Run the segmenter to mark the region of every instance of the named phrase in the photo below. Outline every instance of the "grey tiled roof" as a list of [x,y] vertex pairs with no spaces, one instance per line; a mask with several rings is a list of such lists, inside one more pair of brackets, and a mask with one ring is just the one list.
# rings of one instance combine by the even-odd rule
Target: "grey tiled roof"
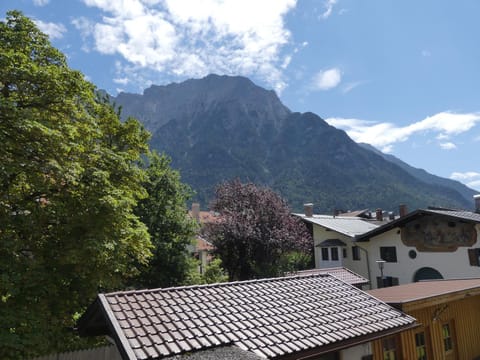
[[371,221],[356,217],[345,216],[313,215],[312,217],[308,217],[303,214],[293,214],[300,217],[305,221],[316,224],[344,235],[351,237],[358,235],[363,234],[372,230],[379,226]]
[[357,234],[355,237],[355,241],[367,241],[371,238],[397,227],[399,227],[411,221],[424,216],[435,215],[439,215],[448,218],[474,223],[480,223],[480,214],[468,211],[462,210],[434,209],[418,209],[412,212],[411,212],[406,215],[362,234]]
[[298,271],[290,275],[304,275],[325,274],[329,274],[335,276],[341,280],[353,285],[359,285],[368,284],[369,280],[345,267],[333,267],[329,268],[313,269]]
[[456,218],[469,221],[476,222],[480,223],[480,214],[478,213],[462,210],[450,210],[432,209],[423,210],[426,212],[439,214]]
[[[101,294],[79,322],[79,330],[82,335],[99,334],[109,329],[125,359],[154,359],[226,345],[233,345],[264,358],[273,358],[295,353],[308,352],[326,352],[333,347],[342,347],[342,343],[365,342],[375,337],[401,331],[413,325],[415,320],[362,291],[330,275],[298,276],[198,286]],[[106,323],[99,322],[102,313]]]

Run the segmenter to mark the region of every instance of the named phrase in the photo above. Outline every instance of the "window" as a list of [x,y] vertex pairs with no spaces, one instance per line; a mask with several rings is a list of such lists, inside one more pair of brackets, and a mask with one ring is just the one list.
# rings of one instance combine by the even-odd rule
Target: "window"
[[422,331],[415,334],[416,357],[417,360],[427,360],[427,350],[426,345],[425,332]]
[[476,248],[472,249],[468,249],[468,252],[469,262],[471,266],[480,266],[480,250],[479,248]]
[[331,250],[331,260],[334,261],[338,261],[339,259],[338,248],[336,247],[332,247]]
[[380,288],[385,287],[389,287],[399,285],[399,280],[397,277],[387,276],[382,277],[378,276],[377,279],[377,287]]
[[382,340],[383,354],[383,359],[386,360],[394,360],[401,359],[400,348],[399,350],[397,342],[397,338],[396,336],[392,336],[386,338]]
[[360,248],[357,246],[352,246],[352,254],[353,260],[360,260]]
[[347,250],[344,246],[344,248],[342,248],[343,258],[347,258]]
[[387,262],[397,262],[396,247],[392,246],[388,246],[390,247],[380,247],[380,257],[381,259],[386,261]]
[[321,248],[322,260],[324,261],[328,261],[329,259],[329,249],[325,247],[323,247]]
[[444,346],[444,349],[445,353],[449,353],[453,352],[454,345],[454,341],[452,331],[452,327],[450,323],[446,323],[442,325],[442,334]]

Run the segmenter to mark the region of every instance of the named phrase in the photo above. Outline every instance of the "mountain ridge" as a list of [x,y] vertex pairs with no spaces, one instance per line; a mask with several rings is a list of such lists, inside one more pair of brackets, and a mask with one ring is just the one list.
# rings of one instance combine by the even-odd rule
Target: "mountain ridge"
[[190,185],[197,193],[195,200],[206,206],[213,197],[215,184],[235,178],[271,187],[289,201],[293,209],[300,210],[304,202],[313,202],[321,212],[329,212],[335,209],[383,208],[388,209],[397,208],[400,203],[405,203],[411,208],[433,205],[473,209],[473,198],[466,199],[467,190],[462,187],[452,187],[451,183],[433,182],[402,166],[383,154],[356,143],[342,130],[334,128],[317,115],[310,112],[303,113],[293,112],[281,103],[274,91],[265,90],[244,77],[210,75],[202,79],[194,79],[162,86],[150,86],[142,95],[121,93],[114,99],[115,103],[122,106],[122,117],[132,116],[140,120],[152,134],[151,146],[160,152],[164,152],[172,158],[172,166],[181,172],[182,180]]

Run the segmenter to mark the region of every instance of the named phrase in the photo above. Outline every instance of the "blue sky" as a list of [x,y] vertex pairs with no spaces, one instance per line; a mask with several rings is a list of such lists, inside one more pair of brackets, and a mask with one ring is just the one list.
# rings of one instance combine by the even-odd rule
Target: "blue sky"
[[415,166],[437,175],[458,180],[480,191],[480,164],[476,159],[480,142],[480,29],[478,25],[480,2],[475,0],[450,1],[442,0],[413,1],[371,0],[106,0],[0,0],[1,18],[9,10],[17,8],[33,19],[42,30],[50,35],[52,43],[67,55],[70,66],[83,72],[90,81],[114,95],[120,91],[139,92],[152,84],[166,84],[204,76],[211,73],[247,76],[260,86],[275,90],[285,105],[293,111],[312,111],[333,125],[346,131],[356,141],[369,143]]

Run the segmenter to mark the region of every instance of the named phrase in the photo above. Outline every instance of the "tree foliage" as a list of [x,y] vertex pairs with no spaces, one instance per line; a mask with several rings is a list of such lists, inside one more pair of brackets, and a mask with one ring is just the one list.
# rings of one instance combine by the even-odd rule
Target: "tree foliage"
[[141,267],[141,275],[135,280],[136,286],[145,287],[164,287],[182,284],[186,282],[190,272],[197,271],[193,259],[187,252],[187,247],[192,243],[196,228],[196,223],[186,214],[185,203],[191,195],[190,188],[181,183],[179,173],[170,167],[170,160],[167,156],[154,153],[150,156],[147,168],[147,179],[144,184],[149,196],[140,201],[135,212],[147,226],[153,246],[153,256],[148,263]]
[[150,255],[151,245],[147,228],[132,211],[138,201],[148,195],[142,185],[146,179],[145,172],[138,165],[141,155],[147,152],[148,135],[136,120],[130,119],[122,123],[111,106],[96,95],[94,86],[85,80],[82,74],[69,68],[63,55],[51,45],[46,35],[40,32],[33,23],[19,12],[8,12],[5,22],[0,22],[0,347],[0,358],[5,359],[26,357],[69,347],[75,314],[87,305],[99,290],[109,290],[120,286],[124,278],[137,274],[134,264],[145,263]]
[[292,216],[286,202],[278,195],[270,189],[265,187],[259,187],[251,183],[243,184],[238,180],[222,183],[216,190],[216,197],[211,208],[220,214],[219,221],[207,225],[206,232],[209,239],[213,244],[231,280],[241,280],[279,275],[285,270],[282,265],[286,263],[285,257],[294,252],[309,253],[312,245],[311,238],[304,224],[298,219]]

